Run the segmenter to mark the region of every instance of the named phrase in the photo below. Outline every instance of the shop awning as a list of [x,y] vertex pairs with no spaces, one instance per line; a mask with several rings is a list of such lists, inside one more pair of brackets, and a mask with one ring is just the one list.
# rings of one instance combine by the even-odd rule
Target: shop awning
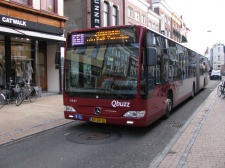
[[59,41],[66,41],[65,37],[61,36],[54,35],[50,34],[47,34],[39,32],[31,31],[27,30],[23,30],[15,28],[9,28],[0,26],[0,32],[11,33],[11,34],[22,35],[32,37],[34,37],[48,39]]
[[18,32],[13,29],[0,26],[0,32],[3,32],[15,34],[22,34]]

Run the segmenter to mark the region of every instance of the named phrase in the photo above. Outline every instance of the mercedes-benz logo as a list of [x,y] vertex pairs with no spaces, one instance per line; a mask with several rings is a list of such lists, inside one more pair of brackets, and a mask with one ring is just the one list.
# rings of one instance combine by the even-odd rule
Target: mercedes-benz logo
[[96,107],[94,110],[95,114],[98,115],[101,113],[101,108],[100,107]]

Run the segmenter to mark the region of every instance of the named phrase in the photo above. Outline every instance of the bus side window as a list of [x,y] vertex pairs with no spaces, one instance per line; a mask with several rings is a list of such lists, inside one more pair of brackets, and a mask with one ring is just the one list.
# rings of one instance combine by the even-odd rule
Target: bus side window
[[148,66],[148,91],[153,89],[154,87],[154,67],[152,66]]
[[168,82],[168,81],[169,75],[168,77],[169,73],[169,61],[168,54],[166,53],[163,54],[162,63],[162,82],[164,83]]
[[162,55],[161,51],[162,53],[161,47],[156,48],[157,50],[157,65],[156,65],[154,70],[155,74],[154,72],[155,78],[156,85],[157,84],[161,84],[161,70],[162,58],[161,59]]
[[160,65],[156,65],[154,68],[155,82],[156,84],[160,84],[161,83],[160,80]]

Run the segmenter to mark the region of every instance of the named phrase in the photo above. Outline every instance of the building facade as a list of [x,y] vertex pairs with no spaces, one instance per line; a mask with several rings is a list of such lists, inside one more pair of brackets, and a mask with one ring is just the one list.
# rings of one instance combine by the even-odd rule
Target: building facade
[[168,37],[178,42],[183,42],[187,41],[187,35],[186,26],[182,18],[175,13],[164,0],[102,0],[64,0],[65,10],[65,16],[70,19],[66,22],[66,33],[75,30],[93,27],[100,27],[118,25],[141,25],[163,34]]
[[94,27],[100,27],[118,25],[123,25],[123,1],[121,0],[111,0],[107,1],[99,0],[65,0],[64,3],[65,8],[64,11],[65,11],[64,16],[68,17],[69,19],[66,23],[66,33],[75,30]]
[[141,25],[149,28],[155,31],[159,32],[160,21],[160,17],[155,12],[151,10],[151,4],[148,2],[144,0],[140,0],[134,1],[130,0],[126,0],[125,2],[124,0],[124,24],[127,25]]
[[63,1],[59,0],[2,0],[0,3],[0,86],[3,87],[8,82],[10,77],[13,77],[16,82],[20,82],[21,80],[25,80],[38,86],[44,91],[53,92],[60,92],[61,90],[60,74],[61,68],[56,69],[55,55],[58,44],[65,42],[64,31],[67,18],[63,16]]
[[147,1],[152,3],[152,10],[157,13],[160,17],[160,28],[159,32],[172,39],[180,43],[186,43],[187,41],[187,34],[189,29],[187,28],[185,23],[181,16],[180,16],[169,6],[165,0],[149,0]]
[[224,48],[225,48],[224,44],[218,43],[219,44],[214,44],[211,49],[210,52],[210,67],[211,65],[212,69],[217,70],[222,70],[220,71],[225,72],[225,52]]

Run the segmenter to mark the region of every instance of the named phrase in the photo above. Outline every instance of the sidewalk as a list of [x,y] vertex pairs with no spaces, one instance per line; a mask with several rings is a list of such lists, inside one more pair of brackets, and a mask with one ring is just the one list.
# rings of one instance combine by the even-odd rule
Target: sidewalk
[[217,96],[216,88],[200,107],[196,111],[192,117],[180,131],[163,152],[154,160],[150,166],[150,168],[213,168],[225,168],[225,105],[225,99]]
[[72,121],[64,119],[64,115],[63,110],[64,112],[63,100],[62,95],[48,95],[42,92],[42,97],[38,97],[36,101],[32,103],[28,102],[23,102],[19,107],[14,104],[5,105],[4,107],[0,109],[0,145],[9,142],[13,141],[17,139],[37,133],[64,124],[71,122]]

